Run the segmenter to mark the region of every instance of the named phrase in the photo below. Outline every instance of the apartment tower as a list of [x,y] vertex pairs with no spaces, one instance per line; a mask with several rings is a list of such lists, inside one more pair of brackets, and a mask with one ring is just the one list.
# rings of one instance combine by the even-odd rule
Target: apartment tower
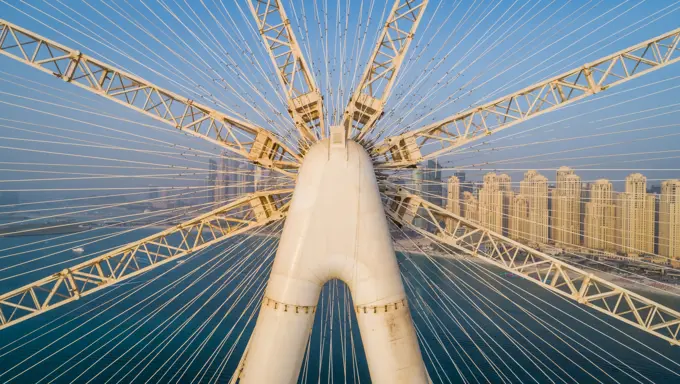
[[[446,209],[450,212],[456,215],[460,216],[461,212],[460,199],[460,182],[459,178],[455,176],[451,176],[448,180],[447,185],[447,190]],[[449,232],[453,231],[454,225],[454,220],[450,218],[447,218],[446,223],[446,227]]]
[[626,179],[625,188],[625,192],[620,194],[617,200],[617,207],[619,242],[619,251],[633,257],[637,257],[644,253],[650,254],[654,253],[654,227],[655,205],[655,196],[646,194],[646,178],[641,174],[636,173],[629,175]]
[[573,170],[567,167],[560,167],[557,172],[556,187],[553,192],[552,211],[552,237],[556,245],[566,247],[576,247],[580,245],[580,209],[581,181],[580,177],[574,174]]
[[591,184],[590,189],[590,199],[585,205],[585,225],[584,244],[587,248],[609,252],[615,252],[617,249],[617,244],[615,238],[616,216],[616,210],[612,199],[613,195],[613,188],[612,183],[605,179],[600,179]]
[[680,260],[680,180],[669,180],[662,182],[659,209],[659,235],[658,237],[659,255],[676,260]]
[[484,182],[483,186],[479,192],[479,215],[480,223],[488,229],[497,233],[502,234],[503,230],[503,193],[500,188],[498,176],[496,173],[491,172],[484,175]]
[[548,179],[534,170],[530,170],[525,173],[524,180],[520,182],[520,194],[526,197],[529,205],[528,209],[529,213],[528,232],[528,242],[531,244],[547,244],[548,240],[548,227],[549,223],[548,200]]

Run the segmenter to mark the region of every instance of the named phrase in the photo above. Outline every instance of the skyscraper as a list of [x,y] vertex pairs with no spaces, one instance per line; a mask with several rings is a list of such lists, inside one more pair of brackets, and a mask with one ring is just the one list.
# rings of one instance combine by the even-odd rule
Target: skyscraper
[[472,192],[472,188],[470,184],[466,182],[466,176],[465,172],[461,171],[457,171],[459,172],[454,172],[453,175],[454,176],[458,178],[461,186],[461,193],[466,191],[471,192]]
[[[413,185],[409,186],[413,193],[424,198],[423,194],[424,190],[423,185],[423,170],[420,168],[414,168],[412,174],[412,181]],[[421,228],[426,228],[425,226],[426,222],[421,214],[421,212],[417,212],[416,216],[413,221],[414,226]]]
[[508,230],[510,225],[510,208],[511,200],[514,195],[512,188],[512,184],[511,177],[506,174],[502,174],[498,176],[499,187],[502,193],[503,197],[502,221],[503,235],[507,235],[509,234]]
[[529,201],[527,197],[521,194],[511,196],[510,201],[510,205],[508,210],[510,215],[508,231],[508,236],[516,241],[525,242],[529,242]]
[[616,218],[616,214],[615,206],[612,199],[613,195],[613,188],[611,183],[605,179],[599,179],[590,185],[590,199],[585,205],[585,217],[584,244],[587,248],[611,252],[615,252],[617,247],[615,236]]
[[501,174],[497,177],[499,188],[502,191],[512,191],[511,178],[509,175],[505,174]]
[[240,162],[230,157],[231,155],[229,152],[225,151],[221,154],[219,165],[219,171],[217,177],[217,186],[215,194],[215,202],[222,202],[234,199],[238,194],[237,178]]
[[258,191],[260,191],[264,189],[264,173],[262,168],[258,166],[255,166],[253,177],[253,190],[257,192]]
[[158,186],[150,185],[148,187],[148,199],[158,199],[160,196],[160,189]]
[[646,194],[646,179],[642,174],[636,173],[630,175],[626,179],[625,192],[620,194],[617,200],[617,213],[619,226],[618,231],[620,237],[619,246],[619,251],[630,256],[639,256],[644,253],[654,253],[654,227],[655,205],[655,196]]
[[520,184],[520,193],[527,198],[529,211],[528,236],[528,242],[535,244],[547,244],[548,240],[548,220],[549,216],[548,209],[548,183],[547,179],[534,170],[529,170],[524,174],[524,179]]
[[[461,211],[460,202],[460,182],[457,176],[452,176],[448,179],[447,186],[447,192],[446,209],[450,212],[456,215],[460,216]],[[448,231],[453,231],[454,225],[454,221],[449,218],[446,222],[446,227]]]
[[503,191],[501,191],[497,173],[489,172],[484,177],[484,184],[479,193],[479,219],[481,224],[490,230],[500,234],[503,232]]
[[569,247],[570,246],[580,246],[580,211],[581,181],[579,176],[575,175],[571,169],[567,167],[560,167],[557,172],[557,178],[556,187],[553,192],[552,211],[552,221],[551,225],[553,233],[553,239],[557,245]]
[[212,202],[216,201],[215,194],[216,196],[217,182],[218,174],[217,169],[218,169],[216,160],[212,159],[209,159],[209,170],[207,182],[208,192],[208,202]]
[[233,197],[240,198],[247,194],[254,192],[254,174],[253,165],[249,163],[243,163],[239,165],[238,170],[235,176],[236,176],[235,193],[237,194]]
[[661,183],[661,191],[659,207],[659,234],[658,238],[659,246],[659,255],[680,261],[680,180],[668,180]]
[[463,193],[463,217],[475,223],[479,222],[479,206],[477,198],[471,193],[467,191]]
[[426,167],[423,171],[423,180],[424,198],[428,201],[442,208],[444,198],[442,181],[441,176],[441,167],[436,160],[428,160]]

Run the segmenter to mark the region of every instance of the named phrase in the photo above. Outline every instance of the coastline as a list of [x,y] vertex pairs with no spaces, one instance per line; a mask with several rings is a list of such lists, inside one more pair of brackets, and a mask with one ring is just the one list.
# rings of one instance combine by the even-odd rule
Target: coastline
[[[644,294],[648,293],[669,296],[680,296],[680,285],[671,284],[658,281],[651,279],[644,280],[633,276],[628,276],[621,274],[616,274],[604,271],[595,270],[591,272],[596,276],[638,294]],[[398,252],[420,257],[434,257],[452,260],[472,262],[480,264],[485,264],[499,269],[501,268],[480,257],[476,257],[459,254],[449,254],[435,250],[427,250],[427,253],[423,253],[423,248],[427,247],[432,248],[430,239],[403,239],[395,241],[394,250]],[[411,246],[402,244],[407,241]],[[413,245],[414,242],[419,245],[417,247]]]

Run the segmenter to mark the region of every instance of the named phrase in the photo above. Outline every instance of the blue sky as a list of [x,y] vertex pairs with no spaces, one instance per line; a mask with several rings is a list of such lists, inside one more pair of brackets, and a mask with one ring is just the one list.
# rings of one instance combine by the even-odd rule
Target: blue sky
[[[431,0],[378,130],[421,126],[673,29],[680,27],[677,1],[467,1]],[[89,2],[63,0],[59,2],[13,1],[0,4],[0,17],[123,68],[171,90],[271,129],[291,129],[270,63],[245,2],[209,0],[198,2],[181,0]],[[679,177],[680,172],[652,170],[677,168],[678,120],[680,89],[680,65],[673,65],[566,109],[549,114],[498,134],[489,144],[438,160],[447,166],[465,168],[473,180],[492,170],[507,170],[517,182],[525,169],[538,168],[551,180],[560,164],[574,166],[585,181],[604,177],[620,181],[633,169],[640,169],[651,180]],[[166,172],[162,166],[207,168],[207,153],[172,148],[176,144],[218,154],[220,149],[173,131],[159,123],[6,58],[0,59],[0,116],[21,122],[5,123],[1,129],[4,145],[25,150],[0,149],[0,161],[12,163],[0,167],[0,181],[30,177],[20,169],[47,170],[44,166],[31,167],[17,162],[102,165],[118,165],[129,162],[160,164],[152,169],[117,169],[119,173],[132,176]],[[384,2],[354,1],[283,1],[304,51],[311,63],[329,109],[341,110],[349,96],[352,81],[358,80],[388,9]],[[150,180],[141,178],[76,181],[3,182],[2,190],[34,187],[147,186]],[[198,185],[203,175],[153,180],[156,185]],[[89,140],[132,149],[97,148],[58,144],[54,141],[74,142]],[[156,128],[74,111],[63,106],[100,111]],[[99,127],[38,112],[52,113],[103,126]],[[44,150],[86,156],[91,158],[45,154]],[[151,147],[148,140],[133,134],[164,141]],[[75,168],[63,166],[52,171],[75,172]],[[148,150],[173,152],[171,158]],[[6,125],[31,130],[21,132]],[[114,159],[97,161],[93,156]]]

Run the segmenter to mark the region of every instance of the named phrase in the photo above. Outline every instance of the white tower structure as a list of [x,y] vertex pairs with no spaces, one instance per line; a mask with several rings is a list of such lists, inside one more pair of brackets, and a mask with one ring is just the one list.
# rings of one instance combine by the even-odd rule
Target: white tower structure
[[297,381],[313,322],[315,309],[323,286],[331,279],[341,279],[350,289],[372,381],[376,383],[427,383],[428,378],[409,310],[370,157],[362,146],[353,141],[331,143],[327,138],[311,147],[300,170],[290,208],[255,329],[248,348],[240,377],[242,383],[293,383]]

